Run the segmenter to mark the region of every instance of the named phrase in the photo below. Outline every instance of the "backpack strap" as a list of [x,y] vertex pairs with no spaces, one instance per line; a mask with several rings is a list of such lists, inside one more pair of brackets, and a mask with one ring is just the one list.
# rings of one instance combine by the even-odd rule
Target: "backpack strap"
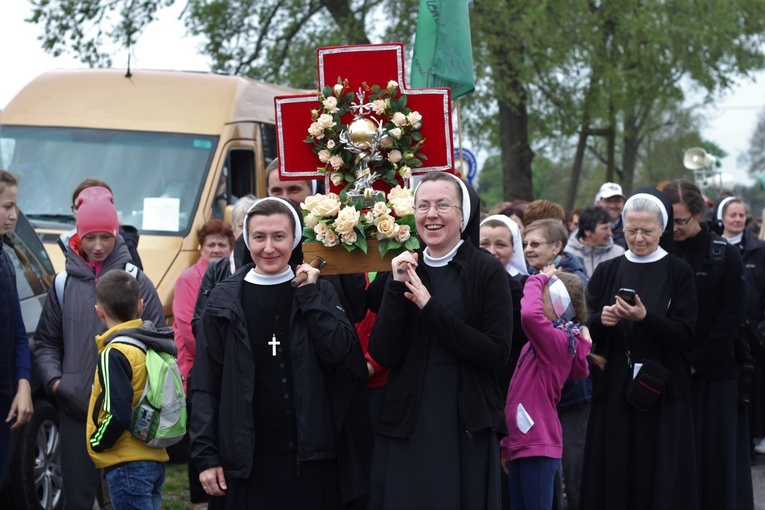
[[126,336],[118,336],[108,343],[110,344],[116,343],[120,343],[124,344],[131,345],[140,349],[141,349],[145,354],[147,350],[147,346],[142,342],[134,338]]
[[137,280],[140,273],[140,268],[130,262],[127,262],[124,269],[127,272],[135,279]]
[[711,265],[714,273],[716,282],[719,287],[722,280],[725,263],[725,252],[728,244],[727,241],[717,234],[710,231],[710,241],[709,245],[708,258],[703,261],[707,265]]
[[66,284],[68,280],[68,274],[66,270],[62,270],[62,271],[56,274],[54,282],[55,294],[61,311],[63,314],[64,306],[64,293]]

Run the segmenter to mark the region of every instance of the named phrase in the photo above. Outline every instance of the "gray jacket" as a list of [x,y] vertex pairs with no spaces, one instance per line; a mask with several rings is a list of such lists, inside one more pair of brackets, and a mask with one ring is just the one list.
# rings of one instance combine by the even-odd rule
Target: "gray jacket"
[[571,234],[565,249],[565,250],[570,253],[576,256],[582,261],[587,278],[591,278],[596,266],[602,262],[622,255],[626,251],[620,246],[615,244],[610,237],[607,246],[592,246],[583,244],[578,237],[578,229]]
[[[85,421],[98,356],[95,336],[103,333],[105,329],[95,311],[96,294],[95,289],[96,276],[81,256],[69,249],[66,255],[66,269],[68,276],[66,283],[63,314],[56,296],[56,287],[51,286],[40,318],[35,336],[34,366],[48,392],[57,379],[61,379],[56,394],[56,403],[60,411],[75,419]],[[158,327],[164,327],[166,322],[162,306],[153,284],[142,270],[137,278],[144,303],[142,318],[151,322]],[[131,257],[122,237],[118,235],[113,252],[105,260],[101,273],[114,269],[123,269]]]

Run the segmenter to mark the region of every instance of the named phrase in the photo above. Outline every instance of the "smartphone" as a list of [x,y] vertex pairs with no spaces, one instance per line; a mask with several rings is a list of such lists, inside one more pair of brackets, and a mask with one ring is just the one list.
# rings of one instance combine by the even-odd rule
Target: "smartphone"
[[635,297],[636,293],[635,290],[627,288],[620,288],[618,291],[618,296],[622,298],[625,301],[632,306],[636,305],[635,304]]

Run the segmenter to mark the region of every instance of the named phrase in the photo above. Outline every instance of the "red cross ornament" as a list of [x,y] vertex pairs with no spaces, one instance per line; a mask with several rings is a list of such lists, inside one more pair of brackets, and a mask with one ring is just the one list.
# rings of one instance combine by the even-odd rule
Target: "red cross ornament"
[[[365,84],[385,87],[390,80],[397,81],[401,93],[407,96],[407,107],[420,113],[423,119],[420,131],[425,142],[419,151],[427,156],[422,166],[412,169],[412,174],[422,174],[433,171],[454,171],[450,88],[409,89],[406,85],[404,63],[404,46],[401,42],[380,44],[327,47],[317,49],[318,90],[334,86],[340,80],[347,81],[349,90],[353,93]],[[321,165],[310,144],[304,142],[311,122],[311,112],[321,106],[315,93],[295,96],[280,96],[275,98],[275,112],[277,136],[276,145],[280,164],[279,171],[282,179],[289,180],[322,179],[326,176],[316,169]],[[331,186],[328,177],[326,190],[337,192],[344,186]],[[354,118],[350,112],[341,119],[346,125]]]

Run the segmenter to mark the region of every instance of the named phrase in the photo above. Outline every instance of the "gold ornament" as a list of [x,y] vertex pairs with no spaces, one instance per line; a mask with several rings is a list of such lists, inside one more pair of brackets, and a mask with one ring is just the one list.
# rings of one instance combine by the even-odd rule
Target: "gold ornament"
[[348,128],[348,138],[355,147],[362,150],[370,148],[377,126],[370,120],[366,118],[357,118],[351,122]]

